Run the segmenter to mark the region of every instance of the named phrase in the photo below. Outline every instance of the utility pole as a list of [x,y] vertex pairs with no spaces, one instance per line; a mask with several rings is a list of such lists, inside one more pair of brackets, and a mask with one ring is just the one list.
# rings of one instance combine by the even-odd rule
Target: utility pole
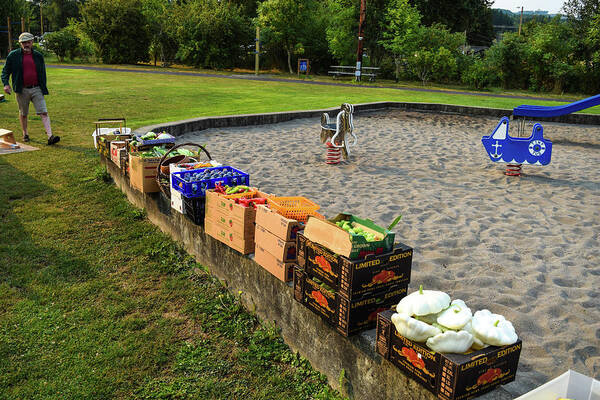
[[523,15],[523,6],[521,6],[520,20],[519,25],[519,29],[518,33],[519,37],[521,35],[521,31]]
[[11,27],[11,23],[10,16],[8,16],[7,19],[7,23],[8,29],[7,27],[8,33],[8,50],[9,52],[12,51],[12,42]]
[[42,4],[40,1],[40,21],[41,31],[40,35],[42,35],[44,34],[43,21],[43,19]]
[[260,45],[260,29],[258,25],[256,28],[256,33],[255,44],[256,42],[255,49],[255,75],[258,76],[259,74],[259,65]]
[[366,0],[360,0],[360,12],[358,32],[357,60],[356,65],[355,77],[356,81],[360,82],[361,80],[362,59],[363,55],[364,28],[364,24],[366,12]]

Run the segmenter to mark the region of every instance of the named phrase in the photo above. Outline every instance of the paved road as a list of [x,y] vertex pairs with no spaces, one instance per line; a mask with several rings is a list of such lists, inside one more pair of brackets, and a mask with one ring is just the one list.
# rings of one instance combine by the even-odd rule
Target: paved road
[[[357,85],[349,83],[327,82],[306,81],[272,77],[273,76],[255,76],[251,74],[243,75],[230,75],[177,71],[163,71],[151,70],[103,67],[85,66],[47,65],[48,68],[90,70],[140,73],[153,74],[173,75],[206,77],[228,79],[237,79],[259,81],[284,82],[299,84],[330,86],[357,87]],[[554,101],[563,103],[577,100],[547,98],[541,97],[510,95],[459,91],[409,87],[385,86],[360,86],[366,89],[377,89],[381,88],[419,92],[437,93],[461,95],[467,95],[487,97],[532,100]]]

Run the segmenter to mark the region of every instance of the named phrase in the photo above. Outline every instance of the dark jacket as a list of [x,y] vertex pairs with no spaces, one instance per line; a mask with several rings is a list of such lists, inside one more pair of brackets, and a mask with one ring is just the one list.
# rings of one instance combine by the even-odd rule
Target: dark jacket
[[[10,52],[6,59],[6,62],[2,71],[1,79],[4,86],[9,84],[9,77],[12,73],[12,87],[15,93],[22,93],[23,85],[23,49],[19,48]],[[44,59],[41,53],[33,49],[33,59],[36,67],[38,82],[43,94],[45,95],[49,94],[46,84],[46,73]]]

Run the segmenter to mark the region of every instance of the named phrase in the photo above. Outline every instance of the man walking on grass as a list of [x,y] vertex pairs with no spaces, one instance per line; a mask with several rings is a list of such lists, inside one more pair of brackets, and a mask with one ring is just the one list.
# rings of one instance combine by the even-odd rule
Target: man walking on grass
[[50,120],[48,115],[44,96],[49,94],[46,84],[46,73],[44,60],[42,54],[37,51],[33,50],[33,44],[34,36],[30,33],[24,32],[19,37],[21,48],[13,50],[6,58],[6,62],[2,71],[1,78],[4,85],[4,90],[7,94],[11,95],[11,87],[9,84],[9,76],[12,75],[12,87],[15,93],[19,109],[19,118],[23,133],[23,142],[29,142],[28,127],[28,120],[29,102],[33,103],[37,114],[41,117],[48,139],[48,145],[52,145],[60,141],[60,137],[52,135]]

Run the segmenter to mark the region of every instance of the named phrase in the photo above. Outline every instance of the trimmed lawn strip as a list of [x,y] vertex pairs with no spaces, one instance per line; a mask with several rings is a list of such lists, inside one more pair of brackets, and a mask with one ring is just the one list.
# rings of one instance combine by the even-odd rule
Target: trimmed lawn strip
[[[51,95],[46,98],[55,133],[63,137],[60,144],[48,148],[40,119],[30,114],[30,137],[40,151],[0,156],[0,397],[37,399],[188,398],[241,398],[272,399],[339,398],[327,385],[324,377],[312,370],[306,361],[293,354],[281,340],[275,327],[262,325],[254,316],[242,309],[238,300],[207,274],[180,247],[145,219],[144,212],[133,207],[115,186],[107,182],[91,140],[92,122],[101,117],[126,117],[131,127],[202,116],[282,111],[333,107],[345,102],[397,101],[440,102],[507,108],[520,104],[518,100],[407,92],[396,90],[305,86],[297,84],[107,72],[51,69],[47,72]],[[14,94],[0,105],[0,127],[12,130],[20,137]]]

